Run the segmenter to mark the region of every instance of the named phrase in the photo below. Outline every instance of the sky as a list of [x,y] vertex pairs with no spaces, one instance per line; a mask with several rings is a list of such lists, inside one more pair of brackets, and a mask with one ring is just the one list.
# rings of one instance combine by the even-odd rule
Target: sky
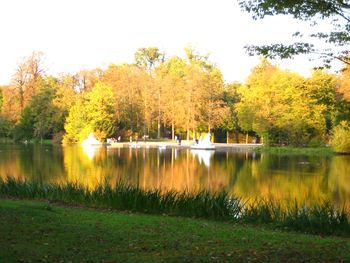
[[[249,57],[243,46],[250,44],[262,44],[291,42],[291,34],[296,31],[305,30],[305,24],[286,17],[270,18],[262,20],[254,21],[249,14],[241,11],[236,0],[49,0],[0,0],[0,85],[8,84],[18,65],[25,56],[29,56],[34,51],[40,51],[44,53],[44,67],[47,74],[74,73],[84,69],[105,68],[111,63],[132,63],[137,49],[143,47],[157,47],[169,56],[176,55],[185,58],[184,47],[191,44],[200,54],[210,53],[209,60],[217,65],[221,69],[226,82],[238,81],[243,82],[250,73],[252,68],[259,62],[259,57]],[[304,57],[300,57],[293,60],[275,62],[283,68],[298,72],[303,75],[307,75],[315,64]]]

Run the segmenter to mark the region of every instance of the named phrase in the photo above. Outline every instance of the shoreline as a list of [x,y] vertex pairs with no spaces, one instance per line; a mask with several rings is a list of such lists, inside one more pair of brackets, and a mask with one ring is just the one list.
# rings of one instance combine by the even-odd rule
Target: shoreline
[[[190,149],[193,144],[193,141],[182,140],[180,146],[178,143],[171,141],[143,141],[121,142],[111,143],[110,145],[106,145],[107,148],[136,148],[129,145],[132,144],[133,146],[137,145],[139,149],[140,148],[169,148],[186,149]],[[239,149],[246,150],[252,150],[263,146],[263,144],[254,144],[250,143],[248,144],[232,143],[226,144],[228,143],[213,143],[214,147],[216,148],[212,150],[234,149],[241,150]]]

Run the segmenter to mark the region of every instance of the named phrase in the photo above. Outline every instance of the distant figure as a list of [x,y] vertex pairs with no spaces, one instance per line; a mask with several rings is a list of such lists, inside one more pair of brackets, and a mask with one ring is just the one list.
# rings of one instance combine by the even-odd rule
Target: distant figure
[[117,139],[119,143],[121,140],[121,136],[117,136],[119,137]]
[[130,136],[130,142],[132,142],[132,136]]
[[176,143],[178,140],[177,135],[176,134],[174,138]]
[[181,144],[181,136],[179,134],[178,140],[180,146]]

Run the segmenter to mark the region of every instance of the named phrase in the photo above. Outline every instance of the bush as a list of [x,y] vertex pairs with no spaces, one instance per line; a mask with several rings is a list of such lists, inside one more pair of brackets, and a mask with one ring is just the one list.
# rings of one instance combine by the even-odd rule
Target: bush
[[342,121],[339,125],[334,128],[330,143],[336,153],[350,153],[350,126],[348,122],[346,121]]

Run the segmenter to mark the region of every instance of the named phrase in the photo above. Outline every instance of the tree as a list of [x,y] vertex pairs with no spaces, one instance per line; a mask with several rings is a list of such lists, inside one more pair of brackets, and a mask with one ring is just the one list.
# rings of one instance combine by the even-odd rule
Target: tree
[[64,126],[64,128],[66,132],[63,139],[63,143],[75,143],[79,141],[81,141],[87,138],[88,134],[91,132],[92,128],[89,124],[88,118],[88,114],[84,106],[84,102],[82,97],[70,108],[69,113],[66,119]]
[[114,134],[116,129],[115,120],[115,110],[113,92],[112,87],[100,82],[95,85],[91,91],[86,93],[70,110],[64,126],[66,133],[64,138],[64,142],[77,142],[86,139],[90,132],[94,132],[96,137],[100,140],[102,140]]
[[346,121],[342,121],[339,125],[334,128],[331,140],[331,145],[336,152],[341,153],[350,153],[350,126],[348,122]]
[[214,67],[206,72],[207,79],[205,83],[202,88],[201,95],[201,113],[200,120],[206,124],[208,132],[211,132],[212,129],[217,127],[222,123],[226,116],[228,108],[223,99],[224,97],[224,87],[223,78],[222,74],[218,68]]
[[75,74],[73,78],[74,86],[75,89],[80,93],[88,92],[91,91],[95,84],[100,81],[100,80],[102,76],[102,70],[101,70],[97,68],[96,69],[88,70],[82,70]]
[[[150,47],[148,48],[140,48],[136,51],[135,56],[135,58],[136,64],[148,70],[150,76],[152,77],[152,73],[157,64],[162,64],[165,60],[165,53],[160,52],[158,48],[156,47]],[[157,107],[157,138],[160,138],[160,133],[162,114],[161,108],[162,106],[162,100],[161,96],[162,92],[162,86],[156,85],[155,88],[156,92],[155,97],[156,95]],[[155,83],[150,83],[153,84]]]
[[0,87],[0,114],[2,110],[3,100],[3,93],[2,89],[4,88]]
[[142,111],[143,106],[142,102],[141,93],[144,85],[143,81],[147,76],[143,69],[134,65],[126,64],[114,65],[112,63],[104,73],[102,80],[106,84],[111,86],[113,91],[114,97],[116,117],[116,121],[121,129],[131,131],[131,133],[138,132],[140,127],[142,126],[142,116],[144,115]]
[[16,127],[15,132],[15,140],[25,139],[29,139],[33,138],[42,139],[52,138],[53,134],[57,132],[63,128],[63,120],[62,115],[60,111],[57,107],[53,105],[53,101],[55,93],[55,90],[47,83],[38,93],[37,95],[33,96],[24,109],[21,116],[19,123]]
[[30,56],[24,57],[22,61],[19,65],[15,73],[12,78],[12,82],[16,92],[16,95],[18,98],[21,110],[23,110],[26,105],[30,100],[33,96],[37,94],[43,84],[42,80],[44,75],[43,64],[43,52],[33,52]]
[[136,64],[147,69],[151,76],[152,72],[157,65],[159,63],[163,63],[165,59],[165,54],[164,52],[160,52],[158,48],[156,47],[150,47],[146,48],[140,48],[136,51],[134,56]]
[[187,65],[185,70],[185,98],[183,106],[185,110],[185,119],[186,127],[185,125],[186,133],[186,139],[189,140],[190,138],[190,131],[192,130],[194,134],[199,126],[200,116],[200,106],[201,90],[205,85],[207,79],[200,65],[196,63],[192,63]]
[[227,133],[227,144],[228,142],[229,136],[228,132],[233,131],[235,135],[235,142],[239,144],[239,131],[240,127],[239,126],[237,112],[235,107],[236,105],[240,100],[239,93],[238,95],[238,90],[241,85],[240,83],[235,82],[225,86],[224,94],[224,98],[223,99],[228,108],[224,119],[222,123],[221,122],[221,126]]
[[[260,46],[249,46],[248,51],[252,54],[260,54],[272,58],[278,57],[281,58],[290,58],[295,55],[301,54],[314,53],[320,55],[324,62],[325,66],[330,66],[330,62],[334,59],[338,59],[346,64],[350,65],[348,45],[350,44],[350,2],[347,0],[322,0],[318,1],[308,0],[293,0],[289,1],[271,0],[260,0],[256,1],[252,0],[237,0],[242,10],[252,13],[253,19],[262,19],[266,16],[289,15],[296,19],[303,21],[308,21],[312,27],[316,29],[321,20],[327,20],[332,28],[328,31],[324,32],[320,25],[320,32],[315,32],[307,37],[303,37],[303,34],[299,32],[293,34],[306,40],[296,42],[290,45],[280,44],[276,44]],[[330,49],[320,48],[311,40],[319,39],[331,47]]]
[[116,130],[115,119],[115,112],[113,92],[111,87],[103,83],[99,82],[94,87],[91,92],[86,95],[85,108],[88,114],[89,124],[92,128],[92,131],[99,133],[99,139],[104,139],[114,134]]
[[342,72],[339,79],[338,91],[342,96],[345,100],[350,102],[350,66],[347,66]]
[[166,121],[170,123],[171,127],[171,136],[174,141],[175,135],[175,129],[184,127],[185,114],[183,105],[184,101],[185,75],[186,62],[182,59],[177,57],[172,57],[163,64],[157,68],[156,72],[158,84],[163,87],[163,105],[164,117]]
[[337,82],[335,75],[329,74],[323,70],[314,70],[311,76],[307,79],[306,84],[307,93],[309,98],[314,100],[314,103],[323,107],[325,109],[322,113],[324,119],[326,124],[325,130],[327,135],[329,135],[332,128],[335,123],[336,105],[336,89],[337,85],[336,80]]
[[266,139],[270,139],[270,143],[281,144],[289,144],[299,146],[304,146],[308,144],[312,138],[319,138],[324,139],[325,125],[325,119],[322,114],[325,110],[325,106],[319,103],[308,90],[305,79],[297,74],[281,70],[264,59],[252,72],[247,81],[246,85],[241,87],[238,91],[241,98],[240,102],[236,104],[236,108],[240,125],[246,131],[253,130]]

